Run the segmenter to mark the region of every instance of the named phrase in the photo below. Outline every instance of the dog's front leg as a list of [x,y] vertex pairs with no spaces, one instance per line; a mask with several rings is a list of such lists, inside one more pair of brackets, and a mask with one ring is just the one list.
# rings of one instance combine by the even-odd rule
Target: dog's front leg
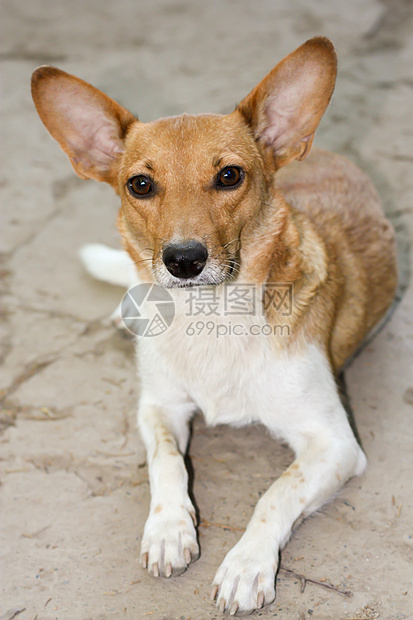
[[227,610],[232,614],[252,611],[272,602],[275,597],[275,579],[279,552],[289,539],[294,524],[319,508],[338,491],[351,476],[361,474],[365,467],[366,459],[355,438],[348,423],[346,414],[340,402],[334,382],[326,362],[308,368],[305,363],[303,377],[295,375],[289,385],[294,389],[294,394],[283,393],[284,404],[274,417],[263,415],[262,420],[273,432],[283,435],[296,453],[296,460],[259,500],[247,529],[239,541],[226,556],[215,577],[211,594],[221,612]]
[[144,530],[141,547],[141,563],[152,575],[168,577],[182,573],[190,562],[197,559],[199,552],[195,528],[196,522],[195,510],[188,494],[188,476],[184,462],[184,458],[189,436],[188,424],[191,412],[188,408],[169,410],[163,405],[159,405],[143,396],[138,413],[138,421],[142,438],[146,446],[151,494],[150,512]]

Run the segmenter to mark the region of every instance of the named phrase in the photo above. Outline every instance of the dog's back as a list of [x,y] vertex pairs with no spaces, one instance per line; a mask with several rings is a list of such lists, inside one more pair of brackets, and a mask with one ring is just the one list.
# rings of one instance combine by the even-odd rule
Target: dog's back
[[277,180],[280,188],[289,204],[298,211],[303,212],[310,218],[316,230],[328,248],[330,279],[335,278],[343,291],[337,319],[331,339],[331,348],[334,365],[339,368],[371,329],[387,311],[393,300],[397,282],[396,252],[393,229],[382,210],[377,192],[369,178],[355,165],[343,156],[319,149],[314,149],[306,160],[293,163],[278,171]]

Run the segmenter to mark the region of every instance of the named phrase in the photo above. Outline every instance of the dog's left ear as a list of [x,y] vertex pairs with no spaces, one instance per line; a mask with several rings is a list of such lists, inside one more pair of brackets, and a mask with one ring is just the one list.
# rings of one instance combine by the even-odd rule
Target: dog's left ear
[[129,126],[137,120],[132,114],[109,97],[86,82],[59,69],[49,66],[42,66],[35,70],[32,77],[32,95],[39,116],[50,133],[59,143],[68,156],[77,174],[82,178],[91,178],[110,183],[116,188],[116,166],[124,147],[124,139]]
[[295,159],[303,159],[309,152],[317,128],[334,90],[337,65],[336,55],[331,41],[323,37],[315,37],[305,43],[278,64],[239,105],[237,109],[243,116],[251,128],[257,141],[261,141],[273,151],[276,168],[280,167]]

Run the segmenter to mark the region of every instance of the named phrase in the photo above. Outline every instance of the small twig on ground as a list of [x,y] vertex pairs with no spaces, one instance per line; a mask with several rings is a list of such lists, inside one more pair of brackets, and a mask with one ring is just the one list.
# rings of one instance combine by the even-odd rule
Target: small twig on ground
[[24,533],[24,531],[21,535],[26,538],[32,539],[32,538],[36,537],[48,529],[53,525],[50,524],[46,526],[30,534],[31,533]]
[[128,413],[128,412],[124,410],[123,413],[123,426],[122,433],[124,437],[124,440],[121,446],[121,449],[125,448],[128,442],[128,436],[130,428]]
[[200,526],[207,527],[216,527],[224,529],[227,529],[231,531],[240,531],[244,532],[245,528],[236,527],[224,524],[217,523],[213,523],[205,520],[200,521]]
[[290,569],[280,564],[280,570],[281,570],[293,576],[299,580],[301,585],[301,593],[303,593],[305,589],[307,583],[312,583],[330,590],[332,590],[347,597],[353,596],[352,592],[343,590],[327,582],[324,582],[309,578]]
[[6,612],[5,614],[0,617],[0,620],[12,620],[20,614],[26,610],[26,608],[14,608],[16,609],[11,609]]
[[125,457],[135,456],[136,452],[113,453],[109,453],[101,450],[95,450],[96,454],[102,455],[108,457],[114,458]]

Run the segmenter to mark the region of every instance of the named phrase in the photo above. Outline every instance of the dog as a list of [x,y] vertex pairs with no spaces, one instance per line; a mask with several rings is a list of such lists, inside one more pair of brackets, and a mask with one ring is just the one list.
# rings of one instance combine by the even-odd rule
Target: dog
[[[151,496],[150,510],[141,542],[141,564],[153,576],[169,577],[183,572],[199,555],[196,512],[188,494],[188,476],[184,463],[191,417],[200,409],[208,425],[261,423],[274,437],[289,443],[296,459],[259,500],[244,534],[224,559],[213,580],[211,596],[220,610],[234,615],[251,612],[274,601],[279,551],[286,545],[295,524],[327,503],[351,477],[361,475],[367,460],[352,431],[335,384],[337,373],[392,304],[397,280],[394,234],[382,211],[376,191],[364,173],[342,156],[311,148],[316,129],[332,95],[336,77],[336,54],[330,40],[315,36],[282,60],[229,115],[183,115],[144,123],[93,86],[52,66],[39,67],[32,76],[32,94],[41,121],[67,154],[78,176],[108,182],[122,199],[117,223],[125,252],[98,246],[86,247],[82,254],[88,271],[100,279],[127,285],[139,282],[157,285],[170,294],[176,310],[171,326],[156,337],[139,338],[138,362],[142,385],[137,422],[147,451]],[[255,292],[256,311],[237,315],[238,335],[228,332],[232,325],[224,303],[230,286]],[[194,334],[194,317],[187,314],[188,295],[199,291],[217,301],[208,320],[210,329]],[[291,302],[288,312],[283,304],[266,303],[272,291],[287,290]]]

